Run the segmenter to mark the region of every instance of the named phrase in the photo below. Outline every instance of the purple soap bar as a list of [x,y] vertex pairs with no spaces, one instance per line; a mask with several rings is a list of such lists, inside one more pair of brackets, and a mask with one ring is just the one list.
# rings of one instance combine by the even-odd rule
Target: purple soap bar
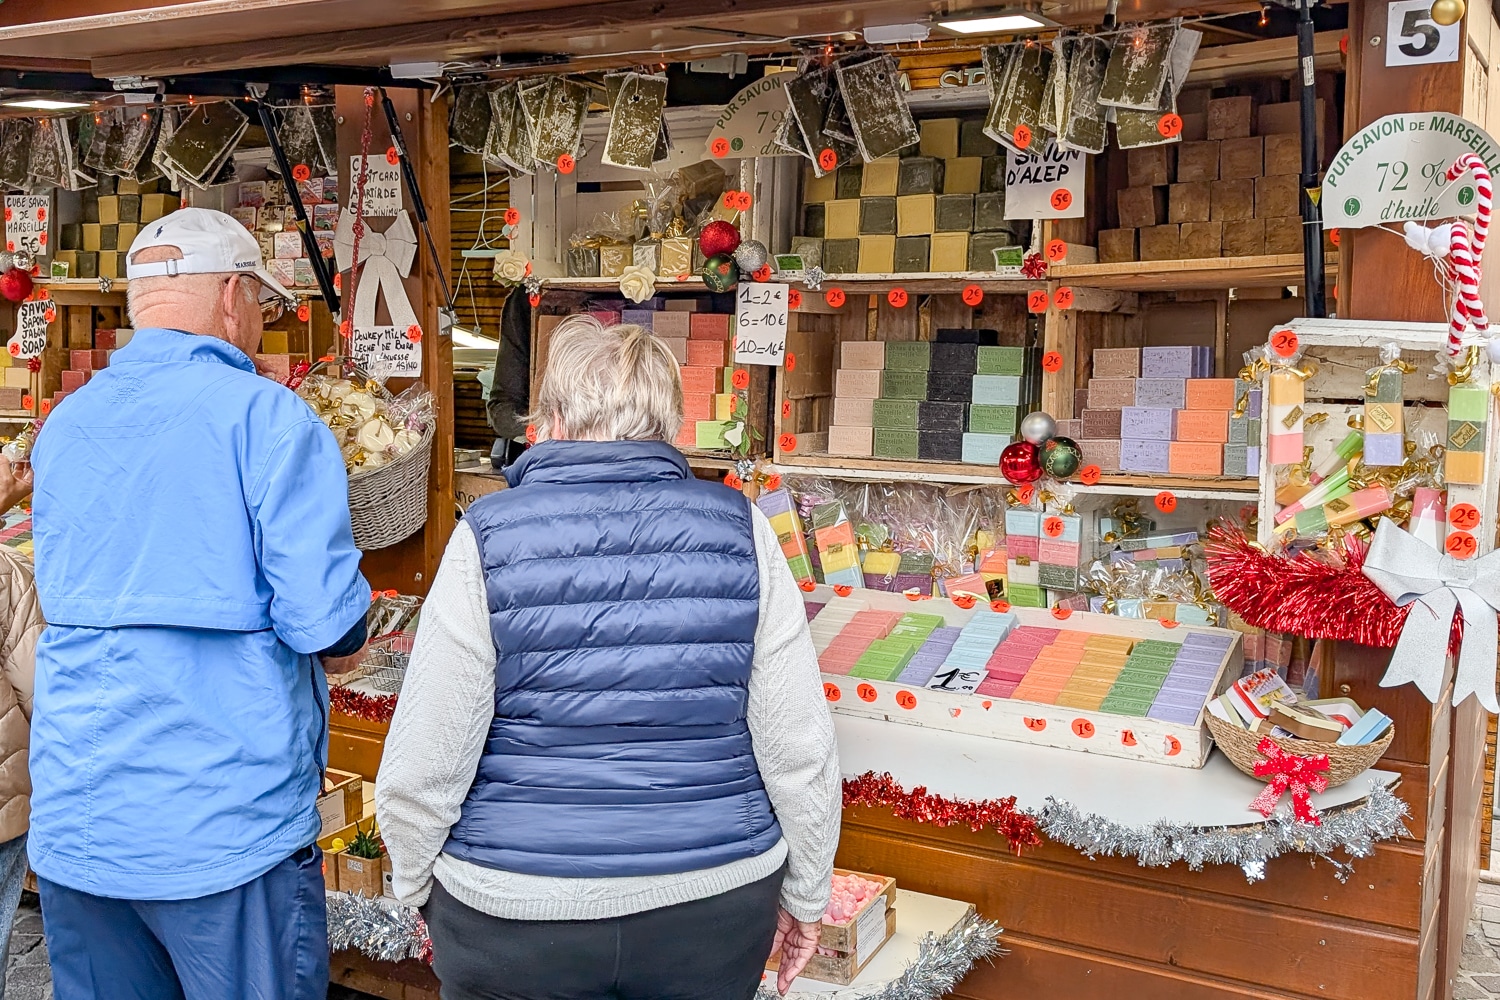
[[1210,345],[1201,345],[1194,347],[1194,367],[1193,378],[1210,378],[1214,376],[1214,347]]
[[1141,472],[1164,473],[1169,471],[1170,441],[1122,439],[1121,446],[1120,468],[1126,472]]
[[1186,725],[1192,725],[1197,722],[1201,707],[1194,709],[1172,706],[1165,706],[1159,707],[1153,706],[1147,716],[1153,720]]
[[1124,438],[1169,441],[1173,440],[1174,415],[1176,411],[1169,408],[1157,408],[1137,406],[1132,406],[1120,409],[1119,436]]
[[1186,378],[1143,378],[1136,381],[1134,402],[1137,407],[1149,407],[1173,409],[1184,409],[1186,405]]
[[809,602],[805,604],[805,609],[808,621],[810,621],[825,607],[825,603],[817,603]]
[[940,661],[921,663],[913,659],[897,678],[897,683],[918,686],[925,686],[936,673],[940,665]]
[[1405,463],[1404,444],[1404,434],[1378,434],[1366,433],[1364,437],[1364,448],[1363,461],[1368,466],[1401,466]]
[[1180,378],[1184,379],[1195,377],[1194,358],[1194,347],[1146,347],[1141,349],[1141,374],[1143,378]]

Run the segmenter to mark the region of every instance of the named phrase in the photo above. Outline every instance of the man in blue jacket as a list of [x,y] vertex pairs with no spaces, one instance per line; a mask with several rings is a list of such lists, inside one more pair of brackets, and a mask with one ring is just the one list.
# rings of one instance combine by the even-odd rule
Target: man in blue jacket
[[146,227],[131,247],[127,267],[134,336],[90,382],[57,406],[34,445],[34,531],[39,594],[49,626],[39,643],[30,766],[34,788],[29,856],[38,877],[56,997],[310,1000],[326,996],[328,953],[316,799],[326,758],[325,673],[351,669],[362,652],[369,595],[351,533],[344,462],[332,433],[293,392],[257,374],[250,357],[260,344],[265,308],[289,297],[262,267],[257,242],[224,213],[186,208]]

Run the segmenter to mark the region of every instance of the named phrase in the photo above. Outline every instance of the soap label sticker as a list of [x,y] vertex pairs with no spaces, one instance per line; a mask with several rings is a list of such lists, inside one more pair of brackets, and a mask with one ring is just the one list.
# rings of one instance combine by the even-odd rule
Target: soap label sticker
[[411,339],[408,331],[390,325],[366,328],[354,328],[350,356],[374,378],[399,377],[419,377],[422,373],[422,357],[420,341]]

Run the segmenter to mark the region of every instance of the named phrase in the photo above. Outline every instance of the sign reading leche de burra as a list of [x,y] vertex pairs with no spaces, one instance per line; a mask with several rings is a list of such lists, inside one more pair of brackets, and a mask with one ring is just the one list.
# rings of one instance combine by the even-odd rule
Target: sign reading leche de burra
[[1500,148],[1483,129],[1457,116],[1439,112],[1411,112],[1383,117],[1361,129],[1338,151],[1321,185],[1324,228],[1354,228],[1440,220],[1474,213],[1477,193],[1472,174],[1463,174],[1451,183],[1446,178],[1449,167],[1463,154],[1475,153],[1493,173],[1500,174]]

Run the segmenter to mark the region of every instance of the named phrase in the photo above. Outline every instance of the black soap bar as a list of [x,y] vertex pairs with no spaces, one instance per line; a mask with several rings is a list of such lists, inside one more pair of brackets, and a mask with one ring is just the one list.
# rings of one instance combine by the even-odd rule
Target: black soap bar
[[895,197],[869,197],[860,199],[860,235],[895,235],[897,231],[897,203]]
[[1005,189],[1007,158],[1004,154],[990,156],[985,156],[981,171],[981,192],[1003,193]]
[[935,194],[941,193],[943,187],[944,171],[944,161],[935,158],[918,156],[901,159],[898,180],[898,195]]
[[805,205],[803,213],[803,223],[801,235],[820,238],[825,236],[825,205],[821,203]]
[[835,189],[837,199],[855,199],[860,197],[862,182],[863,165],[857,164],[841,166],[836,172]]
[[1005,197],[1002,193],[984,193],[974,196],[973,217],[973,230],[978,231],[995,231],[1010,228],[1005,216]]
[[974,221],[974,196],[970,194],[945,194],[936,196],[935,221],[934,230],[938,232],[968,232],[972,230]]
[[899,273],[928,272],[930,257],[930,236],[908,236],[906,237],[897,237],[895,251],[895,272]]
[[[997,143],[983,132],[984,121],[981,117],[972,119],[965,119],[960,122],[960,139],[959,156],[964,157],[987,157],[996,156],[999,150]],[[1004,160],[1003,156],[997,158]]]
[[[918,403],[918,430],[923,431],[954,432],[963,433],[967,407],[963,402],[949,402],[928,400]],[[929,376],[929,388],[931,385],[931,376]]]
[[60,226],[60,250],[82,250],[82,238],[81,223],[65,223]]
[[927,399],[934,401],[956,403],[965,403],[972,400],[974,374],[948,371],[932,371],[927,374]]
[[935,342],[931,348],[931,370],[935,372],[952,372],[973,375],[977,369],[977,344],[969,343]]
[[918,433],[918,457],[923,460],[956,462],[962,460],[962,431],[923,431]]
[[934,340],[941,343],[956,344],[972,344],[978,346],[998,346],[998,332],[993,330],[964,328],[940,328],[936,333]]

